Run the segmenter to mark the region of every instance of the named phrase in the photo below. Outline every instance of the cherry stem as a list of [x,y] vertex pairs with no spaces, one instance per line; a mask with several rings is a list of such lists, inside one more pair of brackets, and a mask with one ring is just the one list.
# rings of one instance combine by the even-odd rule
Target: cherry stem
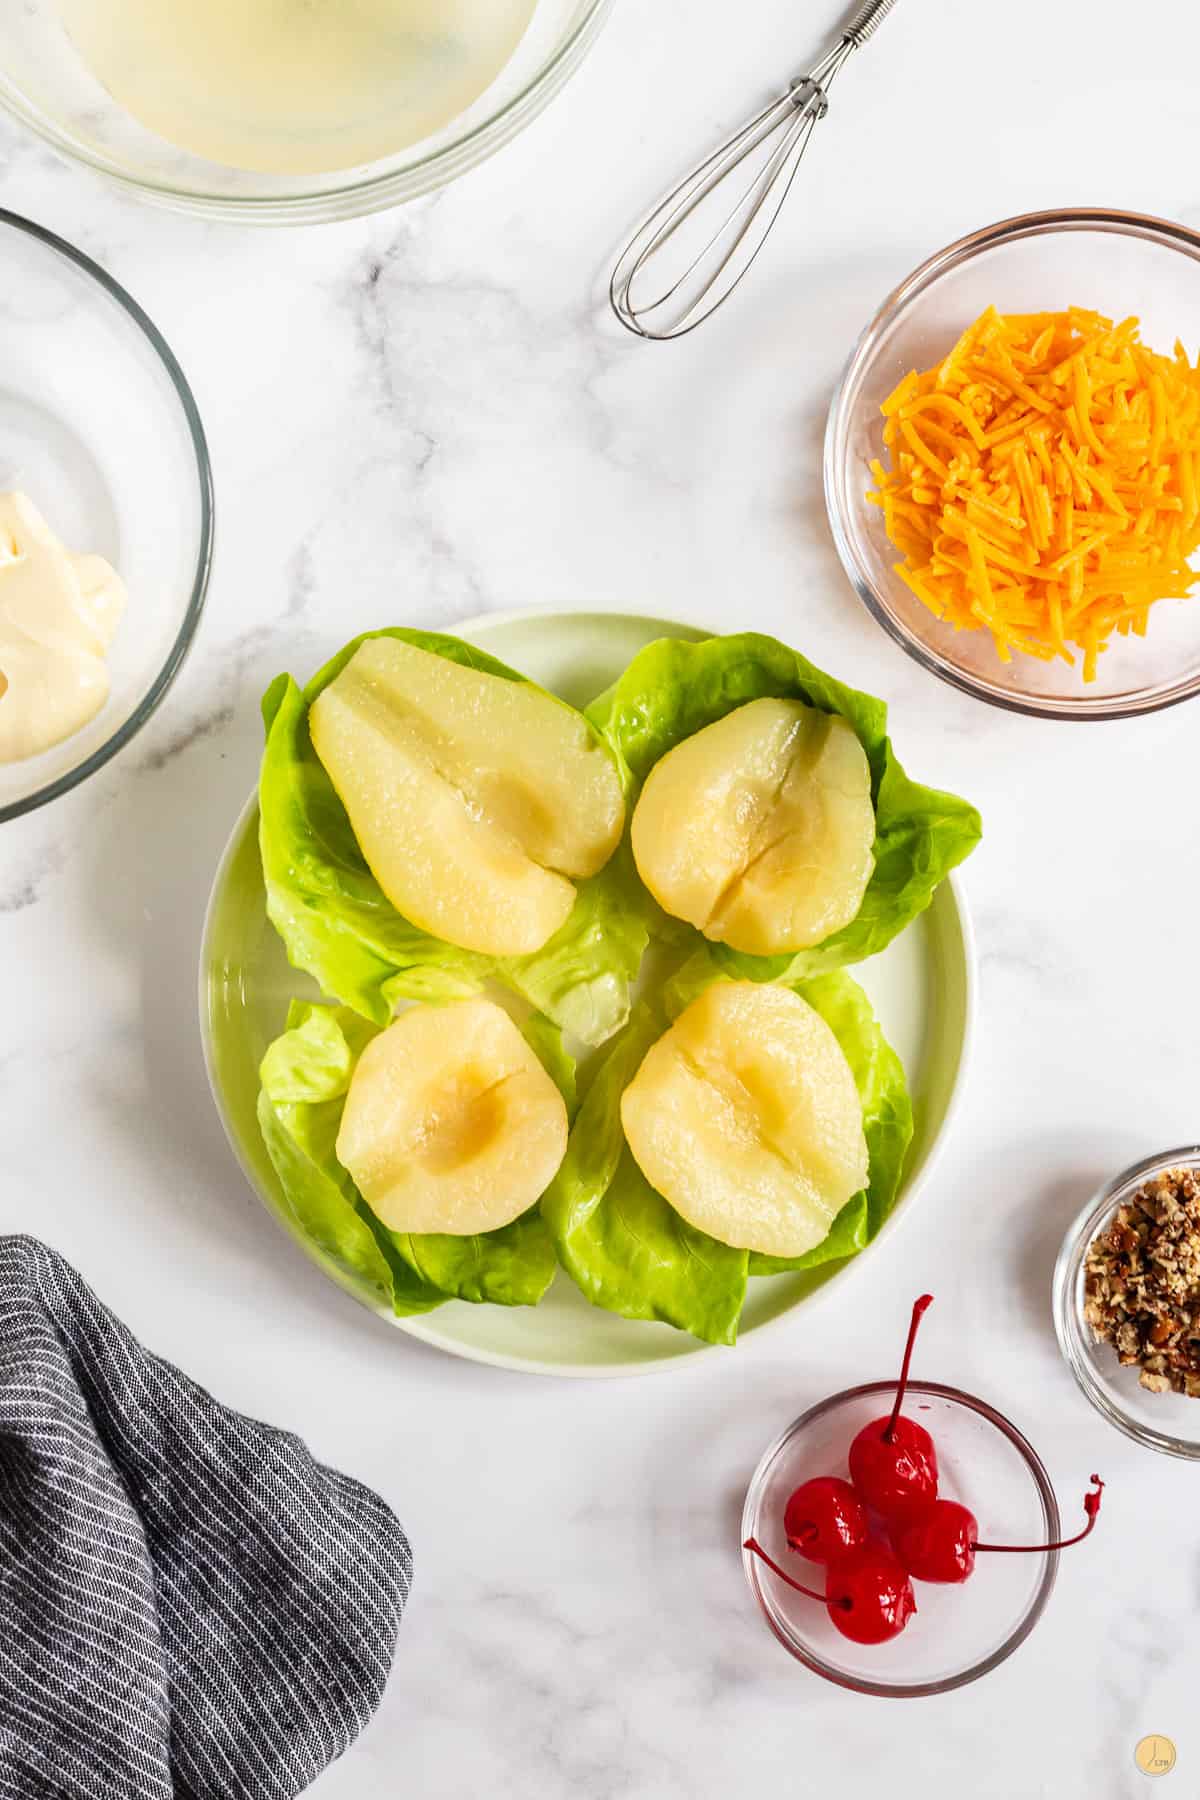
[[1083,1504],[1087,1518],[1086,1526],[1074,1537],[1045,1544],[1031,1545],[994,1545],[975,1542],[972,1547],[976,1551],[999,1553],[1028,1553],[1057,1551],[1070,1547],[1086,1538],[1093,1529],[1099,1513],[1104,1482],[1094,1473],[1090,1478],[1095,1488],[1084,1496]]
[[893,1409],[882,1435],[883,1441],[890,1443],[893,1439],[909,1377],[909,1370],[916,1337],[921,1318],[933,1302],[933,1296],[925,1293],[914,1304],[902,1364],[900,1377]]
[[[826,1604],[830,1604],[827,1600],[826,1595],[801,1584],[786,1572],[763,1548],[754,1538],[748,1538],[743,1545],[744,1549],[751,1552],[759,1558],[782,1580],[797,1592]],[[834,1603],[847,1610],[850,1604],[849,1600],[843,1598]]]

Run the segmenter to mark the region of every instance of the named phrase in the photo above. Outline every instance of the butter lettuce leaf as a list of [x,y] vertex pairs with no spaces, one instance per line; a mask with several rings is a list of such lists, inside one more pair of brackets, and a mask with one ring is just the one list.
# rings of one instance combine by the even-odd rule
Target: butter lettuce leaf
[[[428,1310],[449,1298],[506,1305],[536,1305],[553,1278],[556,1264],[552,1239],[537,1207],[498,1231],[464,1237],[447,1234],[403,1234],[390,1231],[372,1212],[336,1156],[336,1140],[351,1076],[364,1049],[378,1029],[346,1007],[292,1002],[286,1031],[269,1046],[262,1063],[259,1117],[265,1143],[293,1216],[304,1232],[375,1298],[385,1300],[400,1315]],[[548,1021],[533,1016],[520,1027],[571,1106],[574,1095],[574,1064],[561,1045],[561,1035]]]
[[581,1103],[561,1169],[542,1199],[542,1214],[552,1234],[559,1261],[590,1302],[631,1319],[660,1321],[714,1343],[733,1345],[747,1282],[747,1253],[724,1245],[692,1227],[649,1185],[627,1147],[620,1121],[620,1097],[666,1022],[656,1008],[640,1002],[626,1028],[605,1053]]
[[[875,868],[857,917],[819,945],[792,955],[760,958],[714,944],[711,954],[730,976],[790,983],[863,960],[882,950],[928,906],[938,885],[974,848],[983,830],[977,811],[961,798],[913,782],[900,765],[887,734],[886,704],[835,680],[778,640],[754,632],[694,641],[658,639],[638,654],[617,682],[588,707],[587,716],[617,754],[633,801],[653,766],[673,747],[747,702],[763,697],[792,698],[848,720],[868,757],[876,817]],[[705,941],[693,931],[697,946]]]
[[675,1015],[713,981],[725,978],[719,959],[711,955],[692,957],[661,990],[659,1005],[640,1001],[628,1026],[607,1050],[582,1101],[562,1168],[541,1202],[561,1264],[591,1302],[634,1319],[658,1319],[712,1343],[733,1344],[749,1276],[805,1270],[855,1255],[875,1235],[895,1203],[912,1134],[912,1113],[903,1066],[884,1036],[866,995],[848,974],[839,972],[790,985],[826,1019],[848,1059],[862,1102],[869,1161],[868,1186],[839,1212],[825,1240],[804,1256],[788,1262],[729,1247],[690,1226],[646,1180],[627,1146],[620,1120],[620,1098],[648,1050]]
[[343,1030],[353,1039],[362,1025],[351,1012],[292,1003],[288,1032],[267,1050],[257,1111],[264,1142],[282,1189],[288,1217],[368,1302],[404,1316],[432,1310],[447,1298],[444,1292],[425,1283],[407,1263],[386,1252],[348,1175],[337,1162],[334,1147],[354,1053]]
[[490,980],[498,980],[587,1044],[600,1044],[629,1016],[630,990],[649,937],[650,907],[634,871],[626,843],[597,876],[578,884],[576,904],[562,927],[541,950],[529,956],[499,960],[461,949],[416,927],[392,906],[367,866],[342,803],[312,746],[307,717],[312,703],[368,637],[389,636],[503,680],[524,681],[525,677],[463,641],[443,634],[397,628],[363,635],[344,647],[302,691],[290,676],[279,676],[263,698],[266,743],[259,784],[260,844],[268,912],[294,966],[312,975],[325,993],[382,1027],[401,1000],[444,1001],[476,992]]
[[553,1243],[537,1208],[495,1232],[463,1237],[442,1234],[385,1234],[391,1246],[417,1277],[446,1296],[470,1302],[516,1306],[537,1305],[556,1273]]
[[536,954],[498,964],[498,976],[569,1035],[592,1047],[605,1043],[629,1016],[631,990],[651,936],[651,922],[657,910],[636,872],[627,833],[602,873],[578,885],[576,902],[563,928]]

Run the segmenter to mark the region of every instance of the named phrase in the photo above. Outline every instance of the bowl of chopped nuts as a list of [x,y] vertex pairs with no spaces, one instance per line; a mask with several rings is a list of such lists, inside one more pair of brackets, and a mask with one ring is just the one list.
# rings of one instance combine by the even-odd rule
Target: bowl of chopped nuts
[[1060,1347],[1079,1386],[1099,1412],[1133,1440],[1166,1454],[1200,1460],[1200,1145],[1190,1145],[1146,1159],[1123,1172],[1088,1202],[1070,1229],[1058,1257],[1053,1284],[1054,1320]]

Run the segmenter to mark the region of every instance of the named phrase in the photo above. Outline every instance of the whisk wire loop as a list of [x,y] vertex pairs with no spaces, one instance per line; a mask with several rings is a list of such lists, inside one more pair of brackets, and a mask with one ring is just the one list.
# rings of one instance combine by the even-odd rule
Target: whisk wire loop
[[[792,119],[787,134],[772,149],[719,223],[665,291],[641,305],[635,303],[633,285],[662,247],[686,225],[733,166],[737,166],[779,130],[781,109],[790,109],[789,97],[778,102],[748,128],[749,142],[740,136],[715,153],[709,164],[680,184],[656,216],[652,227],[637,240],[613,276],[612,302],[621,320],[641,336],[678,336],[702,322],[715,305],[703,306],[745,243],[760,208],[789,157],[797,164],[816,120],[811,112]],[[707,277],[685,298],[681,297],[692,276],[720,245]],[[654,315],[679,302],[668,331],[660,334],[655,328]],[[729,286],[729,292],[749,269],[765,237],[765,230]],[[791,181],[780,187],[774,211],[782,204]]]
[[[662,341],[686,335],[710,317],[743,281],[759,255],[790,192],[815,126],[828,113],[828,88],[850,55],[869,37],[897,0],[866,0],[842,33],[840,41],[809,74],[794,79],[785,93],[766,106],[692,170],[642,222],[617,261],[610,286],[610,303],[621,324],[640,337]],[[725,186],[727,180],[760,152],[746,183],[697,249],[683,251],[677,274],[651,298],[641,301],[640,290],[652,265]]]

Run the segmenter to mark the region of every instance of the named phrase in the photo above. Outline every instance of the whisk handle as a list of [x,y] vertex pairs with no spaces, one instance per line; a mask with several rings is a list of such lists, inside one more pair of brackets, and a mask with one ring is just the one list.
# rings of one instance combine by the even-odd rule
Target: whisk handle
[[857,48],[865,44],[895,5],[897,0],[865,0],[842,31],[842,40]]

